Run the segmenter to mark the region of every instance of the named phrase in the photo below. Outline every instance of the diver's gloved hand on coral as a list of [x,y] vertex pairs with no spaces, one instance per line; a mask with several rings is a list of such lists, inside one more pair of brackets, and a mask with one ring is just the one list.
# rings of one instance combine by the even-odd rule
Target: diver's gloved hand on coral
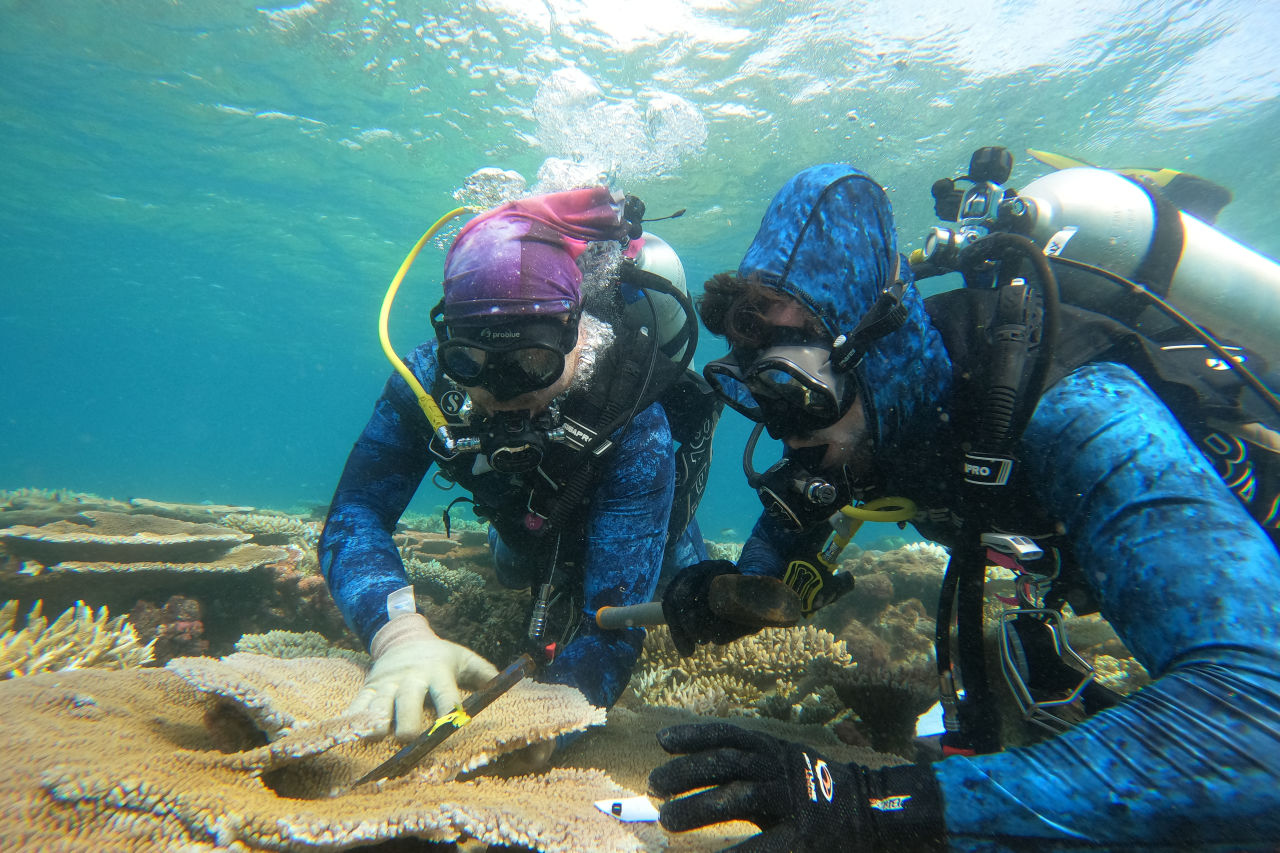
[[727,574],[739,574],[735,563],[725,560],[708,560],[684,568],[674,577],[664,592],[662,600],[663,614],[678,652],[684,657],[693,654],[697,644],[710,642],[724,644],[755,632],[757,628],[730,621],[714,613],[710,606],[710,586],[715,577]]
[[385,722],[384,732],[390,729],[394,714],[394,730],[397,738],[407,740],[416,737],[423,729],[424,703],[428,693],[439,717],[451,712],[462,702],[458,685],[479,687],[498,674],[497,668],[467,647],[437,637],[423,616],[415,612],[394,617],[375,634],[369,647],[374,662],[361,689],[346,710],[348,714],[372,710]]
[[946,849],[939,788],[931,768],[911,764],[874,770],[859,765],[834,763],[807,747],[724,723],[678,725],[659,731],[658,742],[669,753],[681,755],[653,770],[649,778],[650,790],[659,797],[673,797],[702,788],[707,790],[669,800],[660,807],[660,824],[669,831],[684,831],[724,821],[743,820],[756,824],[762,831],[729,849],[754,853],[786,853],[790,851],[930,851]]

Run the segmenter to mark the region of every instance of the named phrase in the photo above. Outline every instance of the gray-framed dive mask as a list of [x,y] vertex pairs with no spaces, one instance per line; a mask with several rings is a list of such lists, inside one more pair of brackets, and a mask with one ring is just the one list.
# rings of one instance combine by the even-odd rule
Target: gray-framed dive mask
[[810,433],[831,426],[847,412],[855,395],[854,383],[848,373],[837,372],[832,362],[830,344],[806,342],[782,344],[755,351],[737,350],[705,365],[703,374],[711,388],[727,405],[768,430],[771,437],[779,439]]

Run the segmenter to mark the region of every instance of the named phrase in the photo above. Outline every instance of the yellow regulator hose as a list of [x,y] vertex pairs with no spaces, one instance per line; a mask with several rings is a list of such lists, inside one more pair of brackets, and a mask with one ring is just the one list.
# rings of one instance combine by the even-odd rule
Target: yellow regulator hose
[[833,516],[833,525],[836,529],[832,539],[819,555],[819,559],[833,570],[840,554],[860,528],[864,522],[901,522],[909,520],[915,515],[917,510],[915,504],[908,499],[900,497],[882,497],[858,506],[849,505],[842,508],[838,514],[843,516],[843,523],[837,523]]
[[421,408],[426,415],[433,429],[437,432],[445,428],[446,422],[443,414],[434,400],[392,347],[388,332],[388,324],[391,308],[400,285],[423,247],[436,235],[443,226],[456,217],[474,211],[468,207],[458,207],[443,215],[422,235],[409,252],[389,285],[382,304],[379,319],[379,337],[384,354],[413,391]]

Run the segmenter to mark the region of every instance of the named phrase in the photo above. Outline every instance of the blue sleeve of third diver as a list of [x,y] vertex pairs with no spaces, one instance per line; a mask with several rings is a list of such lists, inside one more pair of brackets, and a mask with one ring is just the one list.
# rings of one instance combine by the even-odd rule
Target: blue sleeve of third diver
[[643,629],[605,630],[595,627],[594,614],[600,606],[624,606],[651,601],[662,564],[667,525],[674,491],[675,467],[673,444],[666,415],[656,402],[637,415],[622,435],[619,446],[592,497],[583,561],[584,610],[581,633],[560,652],[541,680],[575,686],[598,706],[610,707],[625,688],[643,643]]
[[1112,363],[1084,366],[1049,390],[1041,400],[1023,437],[1022,463],[1036,481],[1040,499],[1065,525],[1087,579],[1113,628],[1156,680],[1123,703],[1044,743],[993,755],[949,758],[934,766],[942,789],[947,832],[956,849],[1115,849],[1144,844],[1209,850],[1209,840],[1233,850],[1276,842],[1280,832],[1280,559],[1268,536],[1254,523],[1165,407],[1130,370]]

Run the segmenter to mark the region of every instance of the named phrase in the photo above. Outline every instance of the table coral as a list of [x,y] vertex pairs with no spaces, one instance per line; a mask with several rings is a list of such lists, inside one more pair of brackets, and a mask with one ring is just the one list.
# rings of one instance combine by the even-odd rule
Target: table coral
[[253,537],[249,534],[216,525],[180,521],[159,516],[87,510],[72,518],[35,527],[23,525],[0,529],[0,539],[10,555],[24,561],[35,561],[46,566],[64,562],[197,562],[217,557]]
[[[5,755],[6,773],[0,775],[0,841],[8,848],[84,851],[230,848],[244,850],[344,850],[397,839],[449,841],[464,838],[549,851],[657,849],[663,845],[661,829],[622,824],[594,809],[593,800],[635,795],[597,769],[557,769],[538,777],[433,780],[426,771],[333,794],[333,788],[356,778],[396,750],[396,741],[367,741],[368,716],[324,717],[349,699],[362,670],[336,658],[282,662],[235,654],[226,660],[187,665],[188,680],[173,670],[82,671],[37,675],[0,684],[0,754]],[[442,746],[428,764],[446,762],[455,773],[516,744],[581,726],[585,714],[601,721],[604,715],[567,687],[531,684],[514,689]],[[236,706],[253,692],[277,707],[276,722],[291,721],[289,727],[275,728],[269,743],[223,752],[206,723],[219,706]],[[242,698],[222,692],[232,684]]]

